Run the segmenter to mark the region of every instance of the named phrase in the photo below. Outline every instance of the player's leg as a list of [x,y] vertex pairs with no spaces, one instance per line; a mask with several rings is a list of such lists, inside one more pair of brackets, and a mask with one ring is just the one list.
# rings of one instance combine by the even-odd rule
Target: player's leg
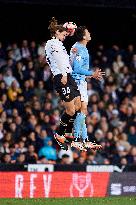
[[87,150],[87,148],[90,149],[88,148],[93,149],[97,150],[95,149],[101,149],[102,147],[102,146],[94,142],[89,141],[87,132],[87,128],[85,120],[86,120],[86,116],[88,111],[87,112],[87,107],[88,103],[87,102],[83,102],[82,100],[81,105],[81,112],[84,113],[85,118],[83,122],[82,129],[82,134],[81,135],[83,140],[84,146]]
[[[80,131],[81,129],[80,124],[82,121],[83,120],[79,117],[81,112],[81,100],[78,96],[76,99],[75,97],[75,110],[76,110],[75,114],[71,120],[67,128],[67,133],[68,131],[70,132],[65,134],[67,134],[66,139],[68,139],[69,142],[71,142],[71,147],[77,148],[78,150],[83,151],[87,151],[84,147],[80,137]],[[75,132],[74,130],[76,130],[76,134]],[[73,136],[74,134],[74,138]]]
[[74,135],[72,134],[73,132],[73,127],[74,121],[76,118],[78,112],[80,112],[81,106],[81,100],[79,96],[77,98],[76,96],[74,100],[75,108],[75,113],[70,120],[68,125],[66,129],[66,134],[69,135]]
[[84,145],[85,148],[97,149],[101,149],[102,147],[103,146],[96,144],[98,143],[93,142],[89,142],[87,131],[86,121],[86,117],[88,113],[88,108],[87,110],[88,102],[87,86],[87,82],[82,82],[80,85],[79,90],[80,88],[81,98],[81,112],[83,116],[82,130],[81,135]]
[[81,103],[81,112],[83,116],[82,129],[81,135],[83,142],[88,141],[87,129],[86,122],[87,111],[88,113],[87,108],[88,103],[83,101]]
[[[77,128],[79,124],[80,124],[78,120],[78,116],[80,111],[81,105],[80,92],[79,92],[77,84],[71,75],[69,75],[68,78],[68,83],[70,91],[70,99],[73,99],[74,105],[70,105],[70,106],[69,108],[69,104],[67,104],[66,100],[64,104],[65,105],[65,109],[66,109],[68,113],[69,109],[72,109],[72,107],[74,108],[75,112],[71,118],[67,127],[66,132],[67,133],[71,133],[72,131],[73,125],[73,121],[77,120],[76,121],[76,124]],[[78,136],[76,135],[73,137],[78,138]]]
[[[65,142],[66,138],[64,136],[66,128],[68,123],[71,118],[71,115],[69,115],[71,112],[72,116],[74,112],[73,110],[69,110],[69,112],[64,111],[63,115],[61,117],[60,124],[58,128],[57,133],[55,133],[54,137],[58,143],[61,147],[62,149],[66,149],[67,151],[68,147],[67,144]],[[70,106],[74,104],[74,102],[70,102],[72,103],[69,102],[73,100],[74,99],[69,99],[69,96],[70,90],[67,82],[66,86],[65,84],[64,86],[61,82],[62,75],[60,74],[59,74],[54,77],[54,85],[55,89],[59,95],[61,99],[62,100],[67,102],[71,105]]]
[[[82,149],[84,149],[84,146],[83,148],[81,141],[79,144],[80,138],[81,127],[80,125],[81,123],[79,122],[82,122],[82,118],[80,114],[81,113],[80,109],[81,107],[81,103],[80,94],[77,84],[73,78],[71,77],[73,76],[69,76],[68,83],[70,90],[70,98],[75,100],[74,101],[75,113],[70,120],[69,123],[66,128],[66,133],[65,137],[70,136],[72,131],[73,125],[73,119],[74,121],[74,126],[75,128],[73,129],[74,133],[72,134],[74,134],[73,146],[75,145],[75,146],[81,150]],[[64,105],[65,103],[65,108],[67,111],[67,104],[65,101]],[[74,143],[74,142],[78,142],[76,143]],[[70,135],[69,134],[70,132]]]
[[[82,150],[86,151],[86,150],[83,145],[81,141],[80,143],[80,138],[77,139],[77,138],[73,136],[73,128],[74,120],[75,120],[78,113],[79,112],[80,112],[81,105],[81,101],[79,96],[74,99],[75,109],[75,113],[70,120],[66,128],[66,130],[65,137],[67,141],[71,143],[71,147],[74,147],[78,149],[78,150]],[[67,111],[67,103],[64,103],[64,104],[66,108]],[[79,124],[79,121],[77,121],[77,124]]]
[[85,81],[82,81],[78,82],[78,88],[80,92],[81,98],[81,107],[80,111],[77,116],[74,122],[74,136],[78,137],[77,138],[81,137],[83,140],[83,142],[86,138],[87,140],[87,130],[85,122],[85,120],[87,113],[88,98],[87,91],[87,82]]
[[[64,145],[64,149],[67,149],[65,133],[70,120],[74,115],[75,113],[75,109],[74,98],[72,101],[68,102],[64,102],[65,111],[64,112],[62,116],[61,117],[60,121],[60,125],[56,134],[55,133],[55,138],[60,145],[61,147],[62,149]],[[61,146],[62,142],[63,144],[63,146]]]
[[[69,81],[69,85],[72,85],[71,93],[75,98],[74,97],[75,108],[76,112],[74,116],[73,114],[74,123],[74,130],[73,128],[74,136],[75,140],[76,140],[80,139],[81,133],[81,129],[83,118],[83,116],[81,112],[81,98],[79,98],[80,93],[79,88],[77,85],[77,84],[73,78],[71,77],[73,76],[70,76]],[[69,132],[72,131],[73,121],[72,119],[71,121],[71,123],[69,125],[71,124],[71,127],[69,127]]]
[[[73,115],[69,121],[69,123],[67,123],[65,137],[69,140],[71,136],[72,139],[72,127],[73,129],[74,139],[71,145],[71,146],[84,150],[83,144],[81,143],[82,129],[83,125],[85,128],[85,121],[86,113],[83,113],[81,110],[81,98],[80,98],[77,93],[76,95],[77,91],[79,94],[79,90],[82,90],[82,94],[81,97],[83,96],[84,99],[84,95],[86,91],[87,94],[87,84],[84,85],[84,81],[79,88],[79,85],[77,88],[77,85],[72,77],[70,77],[69,80],[69,85],[71,92],[71,96],[75,96],[74,101],[74,105],[67,103],[69,102],[64,102],[65,110],[68,114],[69,112],[69,110],[73,107],[75,111],[75,114]],[[84,133],[84,138],[86,137],[87,138],[87,130],[86,132],[86,136]],[[85,88],[84,90],[84,86],[86,86],[86,90]],[[86,111],[87,109],[87,103],[86,105]],[[85,90],[85,92],[83,91]],[[74,121],[74,125],[73,123]],[[85,130],[84,132],[85,134]]]
[[[60,125],[57,132],[54,137],[56,137],[55,138],[62,148],[66,149],[66,139],[64,135],[66,131],[66,129],[68,125],[70,120],[75,114],[75,99],[77,96],[80,100],[80,92],[78,91],[74,92],[75,86],[77,86],[75,82],[76,81],[71,80],[71,76],[69,74],[68,77],[68,81],[66,85],[63,85],[61,82],[61,76],[59,75],[55,80],[56,89],[64,103],[65,110],[62,116],[61,115]],[[62,142],[65,147],[61,146],[62,144]],[[79,107],[81,107],[81,103],[80,102]]]
[[[83,145],[80,141],[80,137],[78,141],[77,138],[71,134],[73,126],[73,124],[70,120],[68,124],[67,124],[65,136],[66,140],[65,143],[66,141],[71,142],[71,147],[74,147],[80,150],[85,150],[84,146]],[[77,109],[81,108],[81,104],[80,97],[76,97],[72,102],[72,103],[67,103],[67,102],[64,103],[66,112],[70,113],[69,112],[69,110],[73,108],[75,108],[75,101],[79,102],[78,103],[78,106],[76,106],[76,110]],[[71,119],[76,119],[78,114],[78,112],[75,112],[75,113],[72,117]],[[68,133],[68,128],[69,130],[70,133]],[[79,123],[80,122],[76,123],[79,124]],[[73,105],[73,101],[74,103]]]

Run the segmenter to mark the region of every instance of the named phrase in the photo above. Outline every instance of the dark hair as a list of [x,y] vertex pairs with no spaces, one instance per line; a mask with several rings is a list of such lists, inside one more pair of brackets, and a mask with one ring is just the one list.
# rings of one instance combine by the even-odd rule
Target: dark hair
[[80,41],[84,39],[83,38],[85,34],[85,30],[87,29],[86,26],[81,26],[79,27],[75,30],[74,37],[76,41]]
[[51,31],[50,32],[51,37],[55,36],[57,30],[60,32],[66,31],[68,30],[64,27],[63,26],[61,23],[59,26],[57,19],[56,21],[55,17],[51,17],[53,18],[49,21],[49,27],[47,28]]

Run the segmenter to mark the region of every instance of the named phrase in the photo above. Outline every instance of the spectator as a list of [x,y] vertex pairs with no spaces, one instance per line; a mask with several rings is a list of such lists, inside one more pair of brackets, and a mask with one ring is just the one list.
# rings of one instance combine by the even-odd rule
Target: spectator
[[43,156],[39,157],[39,160],[37,160],[37,164],[48,164],[50,162]]
[[39,150],[39,155],[38,153],[39,157],[44,156],[45,156],[47,160],[52,160],[53,161],[57,160],[57,155],[56,151],[52,146],[52,142],[50,139],[48,142],[48,145],[43,147]]
[[21,153],[26,153],[27,152],[27,148],[25,147],[25,143],[22,141],[20,141],[17,145],[17,147],[16,152],[20,154]]
[[41,103],[44,101],[45,95],[46,92],[44,88],[44,85],[43,81],[39,81],[38,84],[39,85],[35,88],[34,93],[39,99]]
[[5,154],[4,156],[3,154],[2,162],[6,164],[10,164],[11,162],[11,158],[10,154]]
[[12,45],[13,53],[13,59],[16,61],[20,61],[21,59],[21,54],[20,50],[17,45],[17,43],[13,43]]
[[4,136],[3,130],[4,131],[3,127],[3,123],[1,121],[0,124],[0,141]]
[[16,64],[16,69],[14,73],[14,75],[20,83],[21,86],[23,86],[23,81],[25,76],[24,75],[25,69],[26,71],[26,66],[20,61],[19,60]]
[[38,50],[38,54],[39,56],[43,56],[44,58],[45,54],[45,43],[43,42],[39,45]]
[[10,148],[10,153],[11,159],[11,163],[16,163],[16,161],[18,157],[18,152],[17,154],[15,146],[12,145]]
[[17,83],[15,80],[11,83],[11,87],[9,87],[8,92],[8,97],[10,101],[14,102],[17,98],[18,94],[22,93],[21,92],[21,90],[22,89],[18,88]]
[[63,165],[67,165],[70,164],[70,160],[69,155],[65,154],[63,154],[61,160],[61,162],[59,162]]
[[136,130],[135,126],[130,126],[128,134],[128,142],[132,145],[136,145]]
[[136,68],[136,54],[135,54],[132,56],[132,60],[130,64],[130,67],[133,73],[134,72],[135,74]]
[[116,59],[113,63],[113,68],[114,72],[120,72],[120,70],[124,65],[124,61],[123,63],[122,56],[120,55],[118,55],[117,54]]
[[110,124],[112,128],[117,127],[120,125],[119,113],[117,109],[113,109],[112,112],[111,119],[110,120]]
[[0,153],[7,154],[5,153],[10,153],[9,145],[10,147],[9,142],[5,141],[3,141],[1,145],[0,143]]
[[97,164],[97,162],[95,160],[95,155],[91,152],[87,154],[86,163],[89,164]]
[[7,69],[7,70],[4,75],[3,79],[7,87],[10,87],[13,81],[16,81],[17,83],[18,88],[19,86],[19,84],[16,79],[13,75],[11,69]]
[[69,162],[72,163],[73,161],[73,153],[70,146],[69,145],[67,152],[66,150],[62,150],[62,148],[58,153],[58,158],[61,159],[62,159],[63,156],[66,155],[69,157]]
[[21,152],[17,158],[16,163],[19,164],[25,164],[26,163],[25,158],[26,158],[25,154],[22,153]]
[[1,81],[0,84],[0,89],[1,91],[0,96],[1,96],[6,93],[7,89],[6,90],[6,85],[4,81]]
[[85,160],[86,159],[82,156],[81,156],[77,159],[77,163],[80,165],[86,165]]
[[26,162],[30,164],[33,163],[31,164],[35,164],[38,159],[38,155],[36,154],[34,145],[29,145],[28,148],[28,152],[26,154]]
[[27,40],[23,40],[21,50],[22,58],[25,60],[23,61],[28,60],[30,59],[30,51],[28,47],[28,41]]
[[30,51],[32,59],[38,58],[37,57],[38,53],[36,52],[38,52],[36,42],[35,41],[31,41],[30,46]]

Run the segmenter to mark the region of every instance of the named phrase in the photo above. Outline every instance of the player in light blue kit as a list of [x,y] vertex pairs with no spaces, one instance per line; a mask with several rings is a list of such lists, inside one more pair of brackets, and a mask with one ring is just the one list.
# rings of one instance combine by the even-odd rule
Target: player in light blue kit
[[[87,89],[87,83],[86,78],[89,77],[91,78],[92,77],[96,79],[101,80],[103,76],[106,74],[100,70],[102,69],[96,69],[94,73],[89,67],[89,55],[88,50],[86,46],[87,44],[91,39],[90,33],[86,27],[85,26],[81,26],[77,28],[74,34],[75,37],[77,42],[74,44],[71,50],[70,57],[70,59],[73,71],[72,75],[76,82],[81,95],[81,111],[76,119],[74,122],[75,123],[74,128],[74,137],[79,138],[81,137],[83,139],[83,143],[85,148],[101,148],[101,145],[97,145],[96,143],[89,142],[88,139],[87,133],[87,129],[85,121],[87,113],[88,98]],[[77,120],[78,122],[77,124],[76,121]]]

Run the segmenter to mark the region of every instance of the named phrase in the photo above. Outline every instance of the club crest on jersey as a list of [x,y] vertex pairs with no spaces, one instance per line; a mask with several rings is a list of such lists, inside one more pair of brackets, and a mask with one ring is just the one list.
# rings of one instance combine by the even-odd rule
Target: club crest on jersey
[[81,56],[77,56],[76,59],[78,61],[82,60],[81,59]]

